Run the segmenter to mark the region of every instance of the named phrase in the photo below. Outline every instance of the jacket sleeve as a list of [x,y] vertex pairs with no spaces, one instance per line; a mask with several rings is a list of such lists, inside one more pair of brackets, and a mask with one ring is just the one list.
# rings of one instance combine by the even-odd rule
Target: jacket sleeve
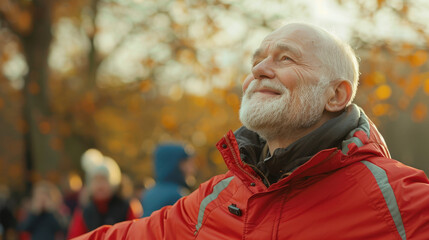
[[393,188],[396,189],[395,193],[402,218],[406,236],[406,239],[428,239],[429,233],[429,180],[423,171],[422,171],[406,167],[408,168],[398,180],[393,183]]
[[[386,192],[383,196],[386,203],[386,207],[389,208],[390,213],[389,218],[393,219],[390,229],[394,229],[402,239],[418,240],[428,239],[429,233],[429,180],[423,171],[407,166],[397,161],[392,161],[391,159],[375,158],[371,162],[380,164],[380,166],[385,172],[387,176],[388,182],[377,182],[380,190]],[[393,190],[394,196],[388,195],[389,189]],[[383,178],[383,174],[379,174],[378,178]]]
[[188,239],[194,237],[195,226],[197,222],[199,207],[202,200],[206,196],[211,193],[214,185],[225,177],[225,175],[219,175],[200,185],[198,189],[189,195],[180,199],[172,206],[167,206],[157,211],[153,212],[151,216],[144,218],[119,223],[112,226],[103,226],[91,232],[79,237],[75,238],[75,240],[98,240],[125,239],[129,240],[134,239],[170,239],[180,237],[180,239]]

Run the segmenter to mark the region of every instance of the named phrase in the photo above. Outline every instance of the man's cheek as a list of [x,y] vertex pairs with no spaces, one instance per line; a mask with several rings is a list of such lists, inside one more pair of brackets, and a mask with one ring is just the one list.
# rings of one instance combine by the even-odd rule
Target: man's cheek
[[252,74],[251,74],[247,76],[243,83],[242,89],[243,93],[244,94],[248,88],[250,84],[254,78]]

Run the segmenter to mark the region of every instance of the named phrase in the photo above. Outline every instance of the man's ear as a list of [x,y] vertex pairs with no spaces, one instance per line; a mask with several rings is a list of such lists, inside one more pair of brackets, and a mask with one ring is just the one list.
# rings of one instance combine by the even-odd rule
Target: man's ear
[[327,101],[325,105],[325,110],[331,112],[337,112],[343,110],[347,105],[351,98],[352,94],[352,89],[351,84],[349,81],[345,80],[341,80],[339,81],[335,81],[334,80],[333,85],[329,86],[329,90],[327,92]]

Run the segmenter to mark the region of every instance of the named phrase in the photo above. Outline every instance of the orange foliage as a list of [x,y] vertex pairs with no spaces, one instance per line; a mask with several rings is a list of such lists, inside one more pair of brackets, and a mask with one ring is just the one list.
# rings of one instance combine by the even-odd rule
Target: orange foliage
[[11,164],[8,168],[8,172],[7,170],[8,176],[9,178],[16,179],[18,175],[19,176],[22,176],[23,171],[22,167],[18,164]]
[[66,137],[71,135],[71,128],[69,124],[66,124],[62,123],[64,124],[60,124],[59,131],[60,135],[64,137]]
[[380,9],[383,5],[385,1],[386,0],[377,0],[377,8]]
[[0,5],[0,12],[4,14],[6,16],[5,17],[12,26],[14,30],[15,31],[21,34],[27,34],[30,30],[31,32],[33,22],[32,21],[32,13],[30,9],[32,9],[30,7],[18,4],[16,2],[9,0],[4,0]]
[[429,79],[426,79],[424,83],[424,88],[423,88],[425,93],[428,95],[429,95]]
[[391,87],[385,84],[383,85],[382,85],[377,88],[375,93],[376,93],[377,98],[381,100],[385,100],[389,98],[390,98],[392,92]]
[[373,114],[378,117],[385,115],[389,112],[390,108],[391,108],[389,104],[376,104],[372,109]]
[[410,103],[410,99],[408,97],[404,96],[403,96],[399,99],[398,104],[399,108],[402,110],[406,110],[408,107]]
[[64,146],[64,144],[60,137],[54,137],[56,138],[52,138],[50,142],[50,145],[53,149],[58,151],[63,150]]
[[56,170],[52,170],[46,173],[46,179],[51,182],[54,182],[55,183],[60,181],[62,176],[60,175],[63,174]]
[[108,139],[108,144],[107,144],[109,151],[113,152],[111,153],[116,153],[116,154],[120,152],[123,148],[123,142],[122,144],[119,140],[115,139]]
[[232,107],[235,112],[238,112],[239,108],[240,108],[241,102],[240,98],[235,94],[228,94],[226,98],[226,103],[230,106]]
[[406,87],[405,90],[405,94],[410,97],[414,96],[415,95],[417,90],[419,89],[421,85],[422,79],[420,75],[411,75],[410,78],[409,82]]
[[207,101],[205,100],[208,100],[204,97],[196,96],[192,96],[191,98],[194,104],[198,106],[199,107],[203,107],[205,106]]
[[28,130],[28,125],[23,119],[19,119],[15,125],[14,125],[16,129],[16,131],[20,133],[21,134],[23,134],[27,132]]
[[141,81],[140,84],[140,91],[144,93],[149,91],[151,90],[153,85],[152,86],[152,81],[150,80],[143,80],[145,81]]
[[416,67],[422,66],[427,60],[428,56],[427,57],[427,52],[422,50],[417,50],[410,58],[410,62],[411,66]]
[[96,109],[94,100],[94,96],[93,93],[87,92],[82,99],[80,104],[83,111],[87,113],[93,113]]
[[384,84],[386,81],[385,75],[382,73],[378,71],[374,71],[367,75],[363,78],[363,82],[365,85],[366,86],[372,87],[377,85]]
[[161,122],[164,127],[169,130],[175,130],[177,127],[176,120],[175,116],[174,116],[171,114],[165,113],[167,114],[163,114],[161,118]]
[[29,83],[28,86],[29,92],[33,95],[37,95],[40,91],[40,86],[35,82],[33,81]]
[[39,124],[39,129],[42,134],[46,134],[45,135],[50,133],[51,131],[51,124],[47,121],[41,121]]
[[417,103],[413,110],[413,117],[414,121],[418,122],[422,122],[427,116],[428,110],[426,105],[422,103]]
[[185,64],[189,64],[189,65],[195,62],[196,61],[196,57],[194,51],[191,50],[187,48],[183,49],[181,49],[176,53],[177,55],[178,61],[179,61]]

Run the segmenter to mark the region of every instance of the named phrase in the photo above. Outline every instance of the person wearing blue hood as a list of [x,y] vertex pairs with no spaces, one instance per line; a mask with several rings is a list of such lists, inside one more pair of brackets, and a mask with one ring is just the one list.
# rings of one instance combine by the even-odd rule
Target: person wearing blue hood
[[144,212],[143,217],[150,216],[152,212],[160,209],[165,206],[174,204],[179,199],[184,196],[184,190],[190,189],[185,180],[186,177],[192,174],[194,168],[192,158],[187,152],[183,146],[179,144],[161,144],[154,150],[154,160],[156,180],[155,186],[144,193],[142,197],[142,204]]

